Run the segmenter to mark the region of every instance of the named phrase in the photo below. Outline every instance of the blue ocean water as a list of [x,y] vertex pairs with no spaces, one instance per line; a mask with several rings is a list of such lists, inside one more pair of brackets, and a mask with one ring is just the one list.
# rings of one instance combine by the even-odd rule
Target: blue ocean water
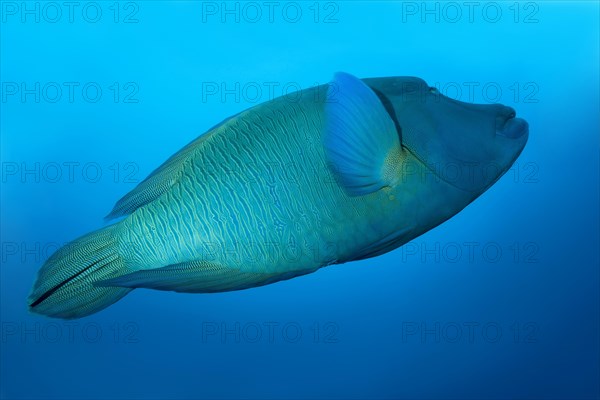
[[[599,5],[595,2],[280,2],[144,1],[24,2],[2,1],[0,30],[1,214],[1,316],[0,397],[9,399],[200,398],[441,398],[599,398]],[[75,321],[54,320],[28,314],[25,301],[40,265],[58,246],[100,227],[114,203],[175,151],[224,118],[278,95],[329,81],[337,70],[363,77],[408,75],[421,77],[447,95],[468,102],[510,104],[530,125],[529,143],[511,170],[486,193],[449,221],[399,249],[376,258],[326,268],[313,274],[253,290],[206,295],[137,290],[98,314]]]

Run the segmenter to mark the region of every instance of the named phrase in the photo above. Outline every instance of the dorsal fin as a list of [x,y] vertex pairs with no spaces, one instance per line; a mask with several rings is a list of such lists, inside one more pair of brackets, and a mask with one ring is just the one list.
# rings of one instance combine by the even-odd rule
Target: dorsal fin
[[180,178],[186,162],[191,159],[199,144],[207,138],[215,130],[242,113],[239,113],[224,120],[210,129],[204,134],[195,139],[173,155],[133,189],[119,200],[117,202],[110,213],[105,218],[106,221],[130,214],[138,208],[152,202],[170,189]]
[[116,203],[111,212],[105,218],[106,221],[130,214],[138,208],[151,202],[167,191],[169,188],[179,180],[185,162],[190,156],[197,144],[204,139],[204,134],[187,145],[171,157],[155,170],[132,190],[120,199]]

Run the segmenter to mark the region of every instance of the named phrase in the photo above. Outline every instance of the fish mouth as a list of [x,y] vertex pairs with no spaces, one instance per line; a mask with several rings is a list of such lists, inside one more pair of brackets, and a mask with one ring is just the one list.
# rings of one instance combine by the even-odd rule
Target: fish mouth
[[528,133],[529,129],[528,123],[524,119],[516,117],[516,113],[513,108],[507,107],[506,110],[507,112],[501,117],[499,116],[496,120],[496,134],[511,139],[517,139],[529,134]]

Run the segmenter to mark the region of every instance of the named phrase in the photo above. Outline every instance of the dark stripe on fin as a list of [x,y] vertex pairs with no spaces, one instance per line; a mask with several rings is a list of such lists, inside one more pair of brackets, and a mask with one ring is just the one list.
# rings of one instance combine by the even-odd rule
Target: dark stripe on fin
[[101,288],[94,286],[95,282],[115,277],[128,272],[120,255],[115,233],[115,224],[88,234],[62,247],[47,260],[39,271],[28,300],[29,310],[34,313],[51,317],[68,319],[79,318],[95,313],[115,302],[128,293],[132,289],[114,288]]
[[105,257],[94,262],[87,267],[78,272],[74,275],[69,277],[56,285],[47,291],[43,294],[36,300],[30,304],[31,309],[35,307],[41,303],[49,297],[59,289],[69,282],[75,279],[75,278],[91,268],[95,265],[109,257]]

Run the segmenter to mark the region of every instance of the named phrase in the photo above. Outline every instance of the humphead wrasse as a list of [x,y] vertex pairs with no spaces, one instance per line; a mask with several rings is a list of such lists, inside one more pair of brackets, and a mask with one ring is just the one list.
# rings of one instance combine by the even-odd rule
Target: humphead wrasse
[[77,318],[92,314],[112,304],[137,287],[180,292],[207,293],[253,288],[313,272],[324,266],[375,257],[399,247],[455,215],[496,182],[510,168],[527,143],[528,125],[512,108],[496,104],[469,104],[448,98],[417,77],[397,77],[360,79],[345,73],[337,73],[331,83],[297,92],[257,105],[220,123],[176,153],[116,204],[107,218],[125,217],[118,222],[84,236],[56,251],[41,268],[29,299],[30,311],[57,318]]

